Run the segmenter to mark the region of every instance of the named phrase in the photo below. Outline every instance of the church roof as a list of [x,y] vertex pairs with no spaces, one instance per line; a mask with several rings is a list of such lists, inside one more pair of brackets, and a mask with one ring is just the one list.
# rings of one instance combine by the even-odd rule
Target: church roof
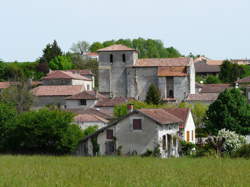
[[190,58],[182,57],[178,57],[180,58],[150,58],[138,59],[134,65],[134,67],[152,67],[169,66],[189,66],[190,62]]
[[127,46],[119,44],[115,44],[115,45],[108,46],[108,47],[97,50],[97,52],[103,52],[106,51],[104,52],[109,51],[137,51],[135,49],[127,47]]
[[76,73],[73,73],[69,71],[55,70],[57,71],[53,71],[48,74],[46,74],[48,75],[44,77],[43,80],[59,79],[69,79],[84,80],[90,81],[92,80],[88,78]]

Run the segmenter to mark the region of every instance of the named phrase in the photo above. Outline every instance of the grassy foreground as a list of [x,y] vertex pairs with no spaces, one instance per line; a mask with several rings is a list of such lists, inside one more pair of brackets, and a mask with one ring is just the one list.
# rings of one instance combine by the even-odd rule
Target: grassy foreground
[[0,156],[0,186],[75,186],[113,186],[117,187],[122,186],[189,186],[250,186],[250,161],[241,159],[208,159],[204,158],[198,159],[187,158],[171,159],[162,159],[148,158],[132,157],[128,158],[110,157],[87,158],[81,157],[61,157],[39,156]]

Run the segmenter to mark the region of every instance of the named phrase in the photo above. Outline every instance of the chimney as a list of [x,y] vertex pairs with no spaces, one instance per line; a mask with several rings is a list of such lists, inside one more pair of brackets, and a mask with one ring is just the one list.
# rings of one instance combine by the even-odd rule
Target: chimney
[[128,104],[127,105],[127,109],[130,114],[131,111],[132,113],[134,109],[134,105],[130,103]]

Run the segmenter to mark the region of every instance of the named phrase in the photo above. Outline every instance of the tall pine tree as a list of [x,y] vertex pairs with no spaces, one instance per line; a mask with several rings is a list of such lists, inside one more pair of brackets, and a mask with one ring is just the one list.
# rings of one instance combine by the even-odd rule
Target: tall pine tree
[[150,104],[159,105],[161,102],[161,97],[159,89],[153,84],[151,84],[149,88],[147,93],[145,102],[148,104]]

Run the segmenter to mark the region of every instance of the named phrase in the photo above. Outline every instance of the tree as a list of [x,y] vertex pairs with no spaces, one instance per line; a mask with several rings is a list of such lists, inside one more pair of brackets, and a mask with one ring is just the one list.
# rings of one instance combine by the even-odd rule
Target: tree
[[89,47],[90,47],[89,43],[85,41],[78,41],[77,43],[73,43],[72,48],[71,46],[71,51],[77,54],[83,55],[85,53],[89,51]]
[[83,131],[83,137],[84,137],[88,136],[92,134],[98,130],[98,126],[96,125],[94,126],[90,126]]
[[225,60],[222,65],[221,68],[221,72],[220,70],[219,76],[220,80],[221,80],[226,83],[230,83],[234,82],[239,78],[240,78],[243,73],[244,73],[244,69],[239,65],[237,64],[233,64],[231,61]]
[[55,70],[68,70],[73,68],[73,65],[72,60],[70,56],[65,56],[65,55],[63,56],[58,56],[53,59],[49,62],[49,65],[50,69]]
[[197,127],[201,128],[203,121],[206,115],[206,112],[208,108],[208,106],[204,104],[200,103],[195,103],[197,104],[194,104],[192,108],[192,112],[194,120],[196,127]]
[[22,80],[21,80],[14,84],[10,87],[3,90],[3,91],[0,95],[0,101],[9,105],[11,105],[15,107],[18,112],[22,112],[27,111],[29,110],[33,103],[33,96],[31,92],[30,93],[31,86],[28,81]]
[[250,107],[245,96],[242,95],[240,89],[233,88],[235,89],[227,89],[219,95],[217,100],[209,106],[208,111],[207,109],[206,116],[205,125],[207,130],[212,134],[217,134],[218,131],[225,128],[226,129],[231,131],[235,131],[236,133],[245,135],[250,133]]
[[58,56],[61,56],[63,54],[60,47],[58,45],[56,40],[55,39],[51,45],[50,43],[46,45],[45,49],[43,49],[43,55],[40,60],[42,61],[40,62],[44,62],[48,63],[53,59]]
[[216,76],[212,75],[210,75],[206,77],[205,83],[208,84],[216,84],[221,83],[220,79]]
[[0,151],[2,151],[8,142],[7,140],[11,130],[13,128],[14,124],[14,120],[17,114],[16,113],[15,108],[3,103],[0,103]]
[[103,44],[99,42],[95,42],[90,46],[89,50],[92,52],[95,52],[99,49],[104,48]]
[[159,105],[161,102],[161,97],[159,89],[153,84],[151,84],[149,88],[147,93],[145,102],[149,104]]
[[70,153],[75,150],[76,147],[83,134],[79,126],[72,124],[73,115],[72,113],[58,110],[50,110],[45,108],[37,111],[31,111],[22,113],[17,116],[15,129],[12,132],[12,134],[8,141],[9,141],[9,145],[8,149],[13,153],[21,153],[44,154],[66,154]]

